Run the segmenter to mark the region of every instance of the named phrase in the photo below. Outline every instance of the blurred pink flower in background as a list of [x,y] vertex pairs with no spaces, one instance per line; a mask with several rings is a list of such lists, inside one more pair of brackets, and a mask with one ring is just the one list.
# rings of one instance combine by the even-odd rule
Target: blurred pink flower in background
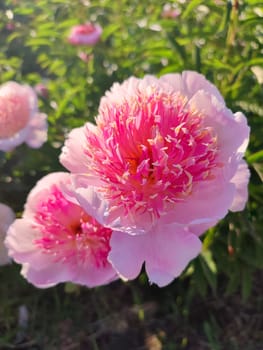
[[[110,249],[109,242],[112,233],[111,229],[103,227],[96,219],[86,212],[76,203],[71,202],[63,195],[62,191],[70,186],[70,174],[58,172],[49,174],[39,181],[29,194],[22,218],[15,221],[9,229],[5,243],[9,251],[9,255],[18,263],[23,263],[22,273],[26,279],[36,286],[42,288],[49,287],[61,282],[70,281],[92,287],[108,283],[117,278],[116,273],[107,260]],[[96,198],[90,190],[90,207],[95,205]],[[100,208],[96,208],[96,215],[100,214]]]
[[12,209],[8,206],[4,204],[0,203],[0,265],[4,265],[10,262],[12,260],[8,257],[7,250],[4,244],[4,240],[6,236],[7,231],[9,227],[15,219],[15,214]]
[[174,7],[170,4],[165,4],[163,8],[162,15],[163,18],[170,19],[174,19],[181,15],[181,10],[178,8]]
[[15,28],[15,23],[11,22],[10,22],[6,24],[6,29],[9,31],[13,31]]
[[93,55],[85,53],[85,52],[82,51],[78,53],[78,56],[82,61],[87,63],[88,62],[93,59]]
[[73,27],[72,26],[70,33],[68,37],[68,41],[73,45],[85,45],[90,46],[94,45],[98,42],[100,38],[102,33],[102,29],[100,25],[96,24],[93,25],[92,23],[85,23],[87,24],[77,25]]
[[76,197],[85,209],[89,185],[94,186],[103,205],[108,208],[104,216],[104,222],[107,226],[119,231],[112,234],[110,260],[122,278],[127,279],[135,278],[140,272],[141,267],[144,261],[150,281],[162,286],[171,282],[201,250],[201,243],[198,236],[226,215],[229,210],[235,211],[243,210],[247,200],[248,168],[243,158],[249,140],[249,130],[245,116],[239,112],[233,114],[226,106],[222,96],[217,89],[200,74],[190,71],[186,71],[181,74],[167,74],[158,79],[153,76],[146,76],[142,79],[131,77],[122,84],[115,83],[112,88],[101,101],[95,125],[88,123],[81,128],[74,129],[69,135],[62,152],[60,159],[62,163],[72,174]]
[[43,83],[39,83],[35,85],[34,90],[36,91],[37,95],[45,99],[47,99],[49,96],[49,91],[47,86],[45,86],[47,85]]
[[33,148],[39,148],[47,139],[47,115],[38,111],[37,100],[36,94],[32,88],[26,85],[22,85],[11,81],[0,86],[0,150],[5,151],[9,151],[24,142],[29,146]]

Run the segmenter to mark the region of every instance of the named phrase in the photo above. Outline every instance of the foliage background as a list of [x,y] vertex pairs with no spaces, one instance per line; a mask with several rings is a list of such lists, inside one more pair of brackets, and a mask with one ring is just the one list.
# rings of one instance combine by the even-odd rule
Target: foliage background
[[[44,83],[48,89],[48,97],[39,97],[39,109],[48,114],[49,128],[49,140],[40,150],[32,150],[22,145],[12,152],[0,154],[0,201],[9,205],[20,215],[28,192],[42,175],[62,169],[58,157],[67,132],[96,116],[99,100],[115,81],[122,81],[132,75],[140,77],[146,74],[160,75],[189,69],[201,72],[219,88],[229,107],[234,111],[242,110],[246,115],[251,129],[251,139],[247,155],[251,173],[249,202],[242,213],[231,214],[203,236],[203,252],[173,284],[161,290],[149,285],[143,272],[138,280],[126,284],[119,282],[93,290],[67,284],[46,291],[38,290],[26,283],[19,275],[19,267],[14,265],[0,268],[0,349],[152,349],[238,349],[251,350],[262,349],[263,335],[262,300],[263,236],[262,184],[263,168],[263,3],[257,0],[232,1],[214,0],[170,1],[170,7],[178,12],[177,18],[166,18],[162,15],[165,2],[158,0],[145,1],[111,0],[8,0],[0,2],[0,84],[10,80],[33,85]],[[97,22],[104,28],[100,43],[93,47],[74,47],[68,44],[67,37],[71,26],[88,21]],[[22,305],[30,315],[23,327],[19,323]],[[254,66],[262,68],[261,75],[255,73]],[[79,57],[81,53],[87,55],[88,60],[84,61]]]

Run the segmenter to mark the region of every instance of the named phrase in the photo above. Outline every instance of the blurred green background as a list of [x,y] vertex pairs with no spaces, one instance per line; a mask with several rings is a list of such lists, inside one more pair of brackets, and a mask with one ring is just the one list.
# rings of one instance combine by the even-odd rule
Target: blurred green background
[[[188,69],[200,72],[216,85],[226,100],[227,106],[235,112],[240,110],[247,116],[251,131],[251,138],[246,157],[251,169],[250,194],[246,209],[241,213],[230,214],[203,236],[203,253],[189,265],[182,276],[163,290],[149,284],[143,272],[138,280],[127,283],[119,282],[92,290],[68,284],[48,290],[38,290],[23,280],[16,265],[4,266],[0,268],[0,349],[60,349],[65,350],[86,349],[169,350],[178,349],[201,350],[263,350],[263,300],[262,296],[263,268],[263,186],[263,2],[251,0],[178,1],[100,0],[7,0],[0,2],[0,83],[12,80],[34,86],[44,84],[48,91],[47,95],[39,97],[39,110],[48,114],[49,130],[48,142],[37,151],[22,145],[10,153],[0,153],[0,202],[10,205],[20,216],[27,195],[38,179],[47,173],[63,169],[57,160],[67,132],[96,116],[100,99],[115,81],[122,81],[132,75],[139,77],[149,74],[159,75]],[[66,40],[71,27],[89,21],[100,24],[103,29],[101,40],[92,47],[70,45]],[[21,325],[24,313],[26,321]]]

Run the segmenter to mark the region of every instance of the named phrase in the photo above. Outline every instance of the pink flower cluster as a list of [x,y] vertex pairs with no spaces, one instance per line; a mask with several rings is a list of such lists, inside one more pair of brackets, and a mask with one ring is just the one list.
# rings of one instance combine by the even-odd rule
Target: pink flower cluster
[[47,118],[46,114],[40,113],[38,110],[36,94],[32,88],[26,85],[22,85],[11,81],[0,86],[0,151],[9,151],[24,142],[26,142],[31,148],[39,148],[47,139]]
[[91,286],[107,283],[119,277],[126,280],[137,278],[144,264],[150,282],[165,286],[182,273],[190,261],[200,253],[202,245],[200,235],[231,211],[243,211],[248,195],[249,170],[243,158],[248,144],[249,130],[245,116],[241,112],[233,113],[226,106],[223,98],[217,88],[196,72],[186,71],[181,74],[168,74],[158,78],[149,75],[141,79],[132,77],[120,84],[115,83],[101,100],[95,125],[87,122],[83,127],[74,129],[69,133],[59,160],[71,172],[52,174],[41,180],[29,195],[22,219],[17,219],[9,230],[6,242],[10,256],[23,265],[23,275],[36,286],[45,287],[67,280]]

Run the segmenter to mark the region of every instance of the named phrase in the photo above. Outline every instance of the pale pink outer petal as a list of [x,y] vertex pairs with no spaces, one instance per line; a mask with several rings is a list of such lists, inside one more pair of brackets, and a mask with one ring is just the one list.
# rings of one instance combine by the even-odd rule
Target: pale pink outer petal
[[46,288],[54,286],[59,283],[71,280],[71,276],[68,271],[62,264],[50,264],[49,265],[47,261],[47,265],[40,270],[33,269],[31,264],[25,263],[22,266],[21,274],[31,283],[35,286],[39,288]]
[[43,113],[35,113],[34,117],[30,120],[29,125],[28,124],[29,131],[25,140],[25,141],[29,147],[33,148],[38,148],[42,146],[47,140],[47,132],[48,128],[47,119],[47,115]]
[[4,265],[10,263],[11,259],[8,256],[8,254],[6,246],[4,245],[4,241],[9,227],[15,219],[15,214],[13,210],[8,206],[4,204],[0,203],[0,265]]
[[62,165],[70,171],[74,173],[84,173],[87,171],[87,167],[85,165],[86,162],[85,151],[86,144],[85,131],[86,126],[84,125],[83,127],[75,128],[67,135],[65,143],[62,149],[62,152],[60,156],[60,161]]
[[182,224],[189,225],[213,223],[221,219],[226,215],[235,195],[235,185],[231,183],[223,184],[220,181],[212,183],[208,182],[198,184],[198,188],[193,192],[185,202],[181,202],[176,204],[173,211],[163,218],[168,221]]
[[29,130],[28,126],[26,126],[26,127],[18,132],[13,136],[9,138],[0,139],[0,150],[7,152],[12,150],[16,147],[23,143],[27,137]]
[[247,119],[243,113],[241,112],[236,112],[234,115],[236,122],[239,123],[239,124],[242,129],[242,134],[246,134],[245,135],[243,142],[238,149],[238,153],[240,153],[242,157],[243,156],[247,148],[249,141],[249,135],[250,129],[248,125],[247,124]]
[[165,226],[158,226],[154,233],[154,242],[150,247],[150,239],[148,242],[148,253],[146,261],[146,271],[149,278],[150,282],[155,283],[160,287],[165,286],[173,281],[173,279],[179,276],[183,271],[191,260],[193,259],[201,252],[202,244],[198,237],[192,233],[188,232],[182,228],[174,225],[169,225]]
[[140,272],[143,264],[145,261],[146,271],[150,281],[161,287],[165,286],[170,283],[183,272],[188,263],[200,253],[201,249],[201,242],[196,235],[189,232],[177,225],[159,225],[145,235],[133,236],[120,232],[114,232],[111,239],[111,251],[109,255],[109,259],[113,266],[121,277],[125,280],[136,278]]
[[232,155],[239,153],[239,147],[245,147],[242,145],[247,144],[250,130],[248,126],[245,118],[239,118],[239,113],[236,118],[235,115],[221,103],[212,95],[204,91],[198,91],[189,102],[189,104],[193,110],[199,111],[204,117],[203,122],[204,126],[211,127],[215,130],[219,151],[218,161],[227,162]]
[[160,81],[167,83],[172,87],[174,91],[178,91],[183,95],[189,98],[195,95],[198,91],[203,90],[208,92],[216,97],[220,102],[224,104],[224,100],[221,94],[214,84],[211,83],[201,74],[194,71],[183,71],[182,74],[168,74],[161,76]]
[[82,187],[78,188],[76,188],[75,193],[76,199],[78,200],[79,204],[90,216],[94,217],[97,221],[103,225],[107,221],[108,211],[108,202],[102,199],[96,191],[94,187],[90,186],[89,186],[85,188]]
[[235,185],[236,189],[236,192],[232,203],[230,207],[230,210],[234,212],[236,211],[240,211],[244,210],[246,203],[248,199],[248,184],[250,176],[250,174],[247,163],[243,160],[241,160],[236,173],[232,179],[231,182]]
[[[103,106],[108,104],[109,103],[114,105],[115,104],[121,103],[122,101],[127,99],[131,96],[133,96],[136,92],[141,81],[140,79],[133,76],[132,76],[120,84],[120,83],[115,82],[109,90],[105,92],[105,96],[101,98],[99,110]],[[156,80],[156,78],[153,79]],[[97,117],[100,118],[100,116]]]
[[73,270],[72,278],[71,280],[72,282],[84,285],[90,287],[90,288],[107,284],[119,278],[119,277],[114,269],[110,263],[107,264],[107,265],[98,269],[94,269],[94,267],[78,268],[77,272]]
[[37,229],[33,227],[32,221],[30,219],[26,219],[16,219],[13,224],[9,227],[6,239],[5,240],[5,244],[8,249],[8,253],[10,257],[18,263],[26,263],[30,262],[36,269],[41,269],[46,266],[49,262],[49,258],[47,255],[43,254],[37,249],[33,242],[35,239],[39,238],[39,234]]
[[216,221],[211,221],[203,223],[198,224],[198,223],[190,225],[188,225],[188,230],[198,236],[200,236],[206,232],[206,231],[212,227],[213,227],[217,224],[219,220],[214,220]]
[[131,280],[136,278],[139,274],[141,270],[143,264],[145,260],[145,251],[147,240],[146,235],[140,235],[132,236],[123,232],[113,231],[110,242],[111,250],[109,254],[108,259],[121,278],[124,280]]
[[35,269],[33,264],[24,263],[21,272],[24,277],[30,282],[34,285],[40,288],[46,288],[51,287],[59,283],[68,282],[76,283],[84,285],[90,288],[107,284],[119,278],[115,271],[109,263],[103,268],[98,269],[90,268],[70,267],[62,263],[51,263],[47,260],[46,263],[41,269]]
[[50,187],[55,184],[60,187],[61,185],[66,186],[67,183],[71,184],[70,183],[70,174],[66,172],[54,172],[56,173],[51,173],[45,176],[38,181],[29,193],[24,209],[23,217],[28,217],[34,215],[35,215],[35,210],[36,206],[41,198],[43,199],[46,195],[47,197],[50,190]]

